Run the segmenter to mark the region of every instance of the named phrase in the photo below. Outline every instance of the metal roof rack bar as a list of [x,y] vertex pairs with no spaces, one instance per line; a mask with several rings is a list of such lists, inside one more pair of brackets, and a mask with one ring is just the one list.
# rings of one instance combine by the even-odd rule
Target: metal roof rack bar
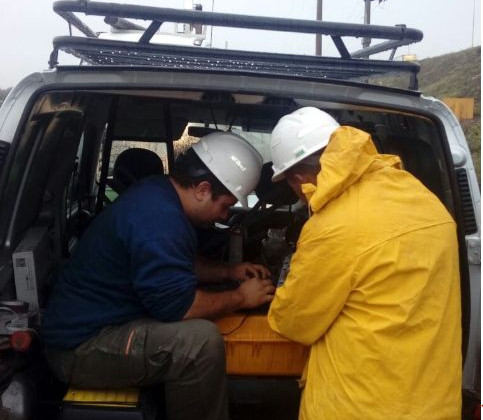
[[189,23],[238,28],[266,30],[299,33],[321,34],[331,36],[341,56],[347,58],[348,51],[340,37],[363,37],[395,41],[381,50],[382,46],[378,50],[374,49],[381,44],[372,47],[375,52],[379,52],[410,44],[421,40],[423,36],[421,31],[400,25],[394,27],[373,25],[342,23],[256,16],[186,10],[124,4],[104,3],[86,0],[61,0],[54,2],[53,10],[89,37],[95,37],[94,31],[90,30],[91,35],[87,35],[86,26],[78,20],[73,20],[74,12],[100,16],[137,19],[152,21],[151,26],[146,30],[148,34],[142,37],[144,43],[150,39],[149,33],[161,22]]
[[[143,44],[132,42],[122,42],[110,40],[65,36],[54,38],[54,51],[63,50],[91,64],[101,66],[155,67],[169,70],[174,69],[188,71],[216,71],[275,76],[281,75],[296,78],[351,80],[391,73],[405,73],[410,75],[413,90],[417,88],[413,80],[419,69],[419,65],[411,62],[398,62],[383,60],[344,59],[335,57],[326,57],[225,50],[171,45]],[[56,56],[52,56],[52,61],[51,65],[55,64]]]
[[[61,0],[54,3],[54,11],[67,21],[70,29],[72,25],[79,29],[86,37],[58,37],[54,39],[54,48],[50,56],[49,64],[51,68],[58,66],[58,51],[65,51],[92,65],[105,66],[156,67],[167,69],[234,72],[269,75],[281,75],[289,77],[340,80],[352,79],[371,81],[372,76],[390,73],[405,73],[410,75],[409,89],[418,89],[418,64],[393,60],[397,48],[422,40],[423,35],[421,31],[400,25],[394,27],[254,16],[176,9],[109,3],[86,0]],[[164,22],[191,24],[324,35],[331,37],[340,57],[331,57],[227,50],[156,43],[151,41]],[[78,13],[104,17],[104,21],[118,30],[132,30],[139,32],[138,42],[103,39],[78,17]],[[380,40],[377,44],[351,53],[344,42],[343,37],[369,38]],[[371,55],[390,50],[390,60],[369,59]],[[128,19],[146,20],[146,27]]]
[[397,41],[387,41],[376,45],[361,49],[352,53],[351,56],[353,58],[369,58],[371,55],[389,50],[392,50],[394,55],[395,49],[402,45]]
[[138,25],[128,20],[123,18],[119,18],[112,16],[107,16],[104,18],[104,22],[108,24],[112,27],[119,30],[145,30],[146,28],[140,25]]
[[143,44],[147,44],[153,36],[158,30],[161,26],[163,22],[153,21],[145,31],[139,40],[139,43]]
[[86,25],[73,13],[69,11],[65,11],[67,12],[57,12],[60,16],[64,18],[69,24],[74,26],[79,30],[85,35],[88,37],[93,37],[93,38],[97,37],[97,35],[91,28]]

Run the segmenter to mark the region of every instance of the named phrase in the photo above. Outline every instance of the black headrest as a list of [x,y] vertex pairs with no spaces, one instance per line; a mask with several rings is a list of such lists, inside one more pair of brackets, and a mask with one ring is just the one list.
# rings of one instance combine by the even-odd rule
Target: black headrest
[[113,188],[119,193],[137,181],[151,175],[160,174],[164,173],[162,160],[160,158],[156,153],[147,149],[137,148],[125,149],[121,154],[119,154],[114,164],[113,173]]
[[271,179],[273,175],[272,162],[267,162],[262,167],[260,180],[255,190],[257,197],[264,203],[278,206],[295,204],[299,199],[290,187],[285,179],[275,183]]

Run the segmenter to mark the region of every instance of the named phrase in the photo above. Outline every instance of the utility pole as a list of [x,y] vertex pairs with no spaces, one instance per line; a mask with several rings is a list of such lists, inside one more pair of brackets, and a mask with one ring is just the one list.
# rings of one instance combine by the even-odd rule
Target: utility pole
[[[364,0],[365,5],[364,16],[364,24],[370,24],[371,6],[371,1],[373,0]],[[365,36],[362,40],[362,46],[363,48],[367,48],[369,47],[371,42],[371,38],[367,38]]]
[[[320,34],[316,34],[316,45],[315,54],[319,56],[322,55],[322,35]],[[317,0],[317,5],[316,18],[318,21],[322,21],[322,16],[323,0]]]
[[[211,25],[210,30],[210,48],[213,48],[213,42],[212,44],[213,36],[213,25]],[[213,13],[214,12],[214,8],[215,0],[212,0],[212,8],[211,12]]]
[[[371,2],[375,0],[364,0],[365,5],[364,16],[364,24],[370,24],[371,18]],[[371,38],[363,38],[362,41],[362,47],[365,48],[369,47],[371,42]],[[386,1],[387,0],[378,0],[379,3]]]

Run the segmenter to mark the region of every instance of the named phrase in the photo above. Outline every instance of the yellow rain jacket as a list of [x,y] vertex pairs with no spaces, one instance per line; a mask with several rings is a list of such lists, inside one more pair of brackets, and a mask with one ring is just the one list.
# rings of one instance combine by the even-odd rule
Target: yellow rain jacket
[[305,184],[303,189],[313,213],[302,230],[286,281],[277,291],[268,315],[269,325],[283,336],[311,347],[304,375],[305,382],[299,418],[303,420],[334,420],[459,419],[461,407],[461,329],[458,248],[454,221],[437,198],[409,173],[401,169],[399,157],[378,154],[368,133],[349,127],[341,127],[334,132],[321,160],[321,170],[317,178],[317,186]]

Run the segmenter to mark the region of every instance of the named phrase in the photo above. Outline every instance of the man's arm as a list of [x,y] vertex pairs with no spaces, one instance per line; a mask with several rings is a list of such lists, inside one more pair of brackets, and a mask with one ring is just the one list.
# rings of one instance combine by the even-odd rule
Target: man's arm
[[243,281],[253,277],[264,278],[268,278],[270,274],[269,270],[261,264],[253,264],[248,262],[244,262],[236,264],[230,264],[225,262],[209,260],[198,255],[195,262],[195,271],[198,278],[201,283],[210,282],[214,282],[226,280]]
[[[296,251],[291,260],[289,273],[283,285],[277,289],[275,296],[268,313],[268,321],[271,328],[282,335],[290,339],[306,345],[310,345],[322,337],[330,326],[341,312],[351,291],[351,281],[356,257],[350,256],[351,249],[344,250],[331,240],[314,237],[306,234],[304,238],[300,239]],[[348,254],[341,258],[344,251]]]
[[211,318],[244,308],[253,308],[269,302],[273,299],[274,287],[270,280],[264,280],[257,278],[252,278],[241,283],[240,287],[235,290],[216,293],[212,293],[197,289],[194,300],[190,308],[182,319],[205,318]]
[[195,272],[198,279],[201,283],[208,282],[215,282],[224,280],[228,279],[228,263],[220,261],[212,261],[198,255],[195,261]]

